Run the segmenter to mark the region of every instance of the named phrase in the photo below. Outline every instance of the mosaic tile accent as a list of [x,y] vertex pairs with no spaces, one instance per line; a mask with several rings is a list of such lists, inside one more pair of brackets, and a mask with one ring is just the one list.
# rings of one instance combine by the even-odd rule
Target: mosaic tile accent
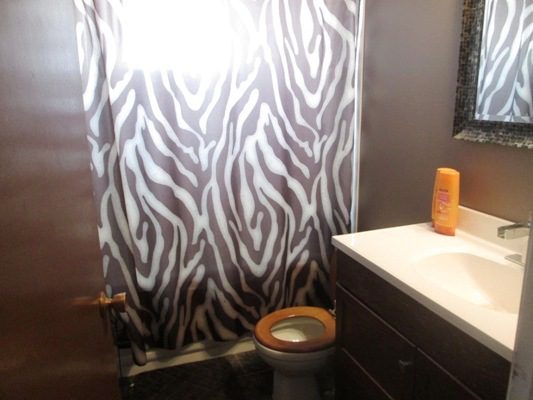
[[483,143],[492,143],[521,148],[533,149],[533,124],[486,121],[474,120],[478,75],[478,69],[483,26],[483,21],[485,0],[464,0],[463,26],[460,49],[459,65],[454,122],[454,138]]

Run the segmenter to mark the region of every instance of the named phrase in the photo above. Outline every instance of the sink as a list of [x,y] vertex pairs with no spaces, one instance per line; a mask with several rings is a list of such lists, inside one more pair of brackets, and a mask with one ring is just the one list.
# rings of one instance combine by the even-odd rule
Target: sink
[[498,228],[512,222],[460,206],[459,221],[455,236],[435,234],[430,222],[379,229],[335,236],[332,241],[336,247],[355,261],[452,324],[508,360],[512,361],[522,286],[524,268],[510,262],[505,257],[514,254],[525,255],[528,244],[528,237],[505,240],[497,235]]
[[425,255],[413,261],[413,267],[421,277],[451,294],[476,305],[501,312],[517,314],[520,302],[520,291],[523,275],[523,270],[504,261],[499,262],[489,258],[466,252],[445,252],[435,254]]

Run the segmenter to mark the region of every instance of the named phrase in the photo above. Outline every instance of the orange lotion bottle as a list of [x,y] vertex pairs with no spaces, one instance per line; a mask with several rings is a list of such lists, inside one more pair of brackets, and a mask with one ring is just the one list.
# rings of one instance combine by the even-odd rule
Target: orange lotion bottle
[[460,175],[457,170],[450,168],[438,168],[436,172],[432,208],[432,218],[434,229],[437,233],[453,236],[457,227],[459,198],[460,179]]

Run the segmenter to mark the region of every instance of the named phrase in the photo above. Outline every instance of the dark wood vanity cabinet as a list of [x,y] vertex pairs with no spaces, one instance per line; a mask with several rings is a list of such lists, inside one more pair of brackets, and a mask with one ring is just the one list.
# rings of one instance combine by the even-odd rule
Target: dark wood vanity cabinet
[[337,309],[336,369],[336,396],[338,400],[352,399],[357,400],[504,400],[510,368],[509,362],[472,338],[343,253],[339,253],[339,257],[336,299]]

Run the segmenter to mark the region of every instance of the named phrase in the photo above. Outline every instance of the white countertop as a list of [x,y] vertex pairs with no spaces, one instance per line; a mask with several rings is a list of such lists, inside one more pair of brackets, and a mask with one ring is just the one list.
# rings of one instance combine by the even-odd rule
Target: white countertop
[[[454,252],[467,251],[505,264],[511,268],[522,268],[503,259],[512,252],[522,251],[527,242],[527,238],[514,240],[504,240],[496,238],[496,227],[510,222],[461,207],[460,216],[460,223],[455,236],[448,236],[435,233],[430,223],[426,223],[334,236],[332,240],[334,246],[443,318],[508,360],[512,358],[518,315],[514,313],[477,305],[453,294],[424,278],[413,265],[413,261],[425,255],[441,252]],[[521,292],[521,286],[515,289]]]

